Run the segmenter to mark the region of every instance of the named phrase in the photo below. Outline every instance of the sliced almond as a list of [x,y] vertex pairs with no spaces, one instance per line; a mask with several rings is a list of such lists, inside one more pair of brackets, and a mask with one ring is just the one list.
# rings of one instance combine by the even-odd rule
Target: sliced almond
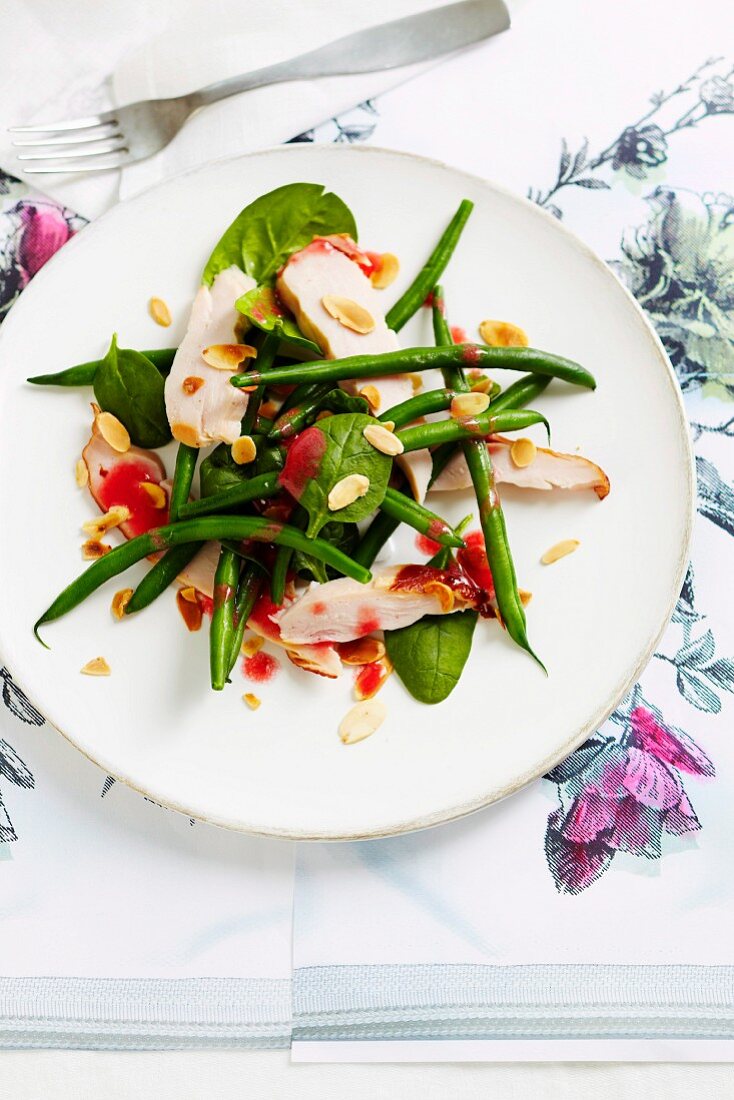
[[523,607],[527,606],[532,600],[532,594],[530,591],[519,588],[518,591],[520,597],[521,603]]
[[97,539],[88,539],[82,546],[82,559],[90,561],[97,560],[110,552],[112,548],[110,545],[103,543]]
[[186,394],[191,395],[195,394],[205,383],[204,379],[198,376],[187,376],[182,383],[182,389]]
[[510,456],[514,465],[519,468],[524,468],[530,466],[535,459],[537,454],[537,448],[534,442],[525,436],[514,441],[510,448]]
[[368,636],[344,643],[339,647],[340,660],[345,664],[357,666],[371,664],[383,658],[386,652],[384,642],[379,639]]
[[157,297],[152,297],[149,302],[149,311],[152,318],[157,324],[163,327],[169,327],[172,321],[170,310],[165,301]]
[[240,437],[232,444],[231,453],[233,460],[238,464],[242,465],[250,463],[255,459],[257,452],[255,443],[251,436],[245,435]]
[[376,323],[374,317],[363,306],[351,299],[335,295],[323,295],[321,302],[327,313],[345,327],[359,334],[366,334],[374,330]]
[[149,497],[154,508],[159,509],[163,509],[167,503],[167,495],[162,486],[154,482],[142,481],[139,484],[142,491]]
[[540,559],[543,564],[551,564],[576,551],[580,544],[579,540],[571,539],[567,539],[559,542],[544,553]]
[[126,588],[115,593],[111,605],[111,611],[114,617],[121,621],[124,616],[125,609],[133,594],[133,588]]
[[455,396],[452,400],[450,408],[450,413],[453,418],[462,418],[475,416],[484,412],[489,406],[489,397],[487,393],[473,391],[468,393],[462,393]]
[[179,612],[190,632],[196,632],[201,628],[203,615],[202,608],[197,598],[192,601],[183,595],[184,589],[177,592],[176,599]]
[[439,581],[429,581],[424,586],[424,593],[436,596],[439,602],[442,613],[448,614],[454,610],[455,600],[455,591],[445,584]]
[[374,385],[368,384],[358,391],[359,396],[363,397],[369,404],[372,412],[377,413],[381,405],[381,396],[379,390]]
[[87,466],[83,459],[80,458],[77,462],[75,468],[75,477],[77,486],[80,488],[86,487],[89,481],[89,474]]
[[373,286],[378,289],[384,289],[391,285],[397,277],[399,270],[399,263],[398,259],[394,254],[388,253],[383,253],[380,257],[380,263],[376,270],[371,273],[370,280]]
[[502,347],[528,347],[528,338],[523,329],[513,323],[493,320],[484,320],[479,327],[479,332],[482,339],[487,345]]
[[265,402],[260,406],[259,415],[265,418],[270,419],[276,416],[280,408],[280,404],[271,400],[266,402]]
[[131,518],[131,512],[125,505],[117,505],[112,507],[102,516],[90,521],[85,522],[82,526],[82,530],[89,535],[91,539],[98,539],[108,531],[117,527]]
[[480,378],[471,384],[471,391],[485,394],[489,394],[493,385],[492,379],[488,377]]
[[112,449],[120,453],[125,453],[130,449],[131,443],[129,432],[117,417],[107,411],[98,413],[95,419],[96,426],[102,436]]
[[355,704],[347,713],[342,720],[339,727],[339,734],[341,741],[345,744],[353,744],[363,740],[370,736],[378,729],[385,719],[387,712],[385,705],[378,699],[370,699]]
[[110,666],[104,657],[99,656],[91,660],[80,669],[81,674],[91,676],[109,676],[111,672]]
[[364,438],[377,450],[386,455],[395,456],[404,452],[404,446],[401,440],[392,432],[380,424],[369,424],[363,431]]
[[395,428],[395,422],[391,420],[389,421],[381,421],[382,426],[389,432],[394,432]]
[[251,710],[257,710],[261,705],[261,699],[257,695],[248,692],[242,696],[243,700]]
[[332,511],[338,511],[348,506],[368,493],[370,486],[370,481],[365,475],[357,474],[351,474],[342,479],[333,486],[327,498],[328,508]]
[[252,346],[241,344],[218,344],[209,346],[202,351],[202,357],[207,364],[216,369],[235,372],[245,359],[257,357],[257,350]]
[[188,586],[181,589],[180,590],[179,594],[184,601],[191,603],[198,603],[197,589],[192,586]]
[[241,652],[244,656],[254,656],[263,647],[265,639],[263,637],[256,635],[252,635],[243,641]]
[[188,424],[181,422],[176,422],[171,425],[171,431],[174,438],[178,441],[188,446],[197,448],[201,446],[201,442],[198,431],[193,425]]
[[421,391],[423,384],[423,380],[421,374],[416,372],[408,372],[403,376],[410,381],[413,389],[414,394]]
[[380,661],[362,667],[355,678],[354,693],[356,699],[360,701],[372,699],[382,688],[392,672],[394,667],[387,657],[383,657]]

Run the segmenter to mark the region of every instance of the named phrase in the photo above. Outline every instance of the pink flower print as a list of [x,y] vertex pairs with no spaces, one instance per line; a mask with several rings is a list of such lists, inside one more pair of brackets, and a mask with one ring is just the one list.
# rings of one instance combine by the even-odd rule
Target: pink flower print
[[671,765],[681,771],[696,775],[711,776],[715,774],[714,766],[707,756],[691,738],[681,730],[670,728],[662,724],[652,712],[643,706],[637,706],[631,712],[629,718],[632,731],[629,744],[635,745],[653,754],[658,760]]
[[62,245],[69,240],[74,233],[60,209],[50,204],[39,205],[21,202],[18,206],[22,227],[17,252],[17,263],[24,280],[23,286],[29,281]]
[[682,790],[682,783],[675,773],[650,753],[632,746],[628,750],[625,774],[622,784],[625,790],[637,801],[643,805],[662,810],[671,808],[678,803]]
[[594,786],[590,786],[575,799],[563,822],[560,831],[565,839],[576,844],[587,844],[597,839],[601,833],[607,832],[614,826],[614,802],[608,799]]
[[583,843],[573,842],[564,837],[561,831],[563,820],[562,811],[558,810],[549,815],[546,837],[546,857],[557,888],[561,893],[577,895],[595,882],[607,868],[614,856],[614,852],[601,842]]
[[640,803],[631,795],[614,803],[614,827],[606,842],[610,848],[635,855],[643,855],[649,858],[658,858],[661,853],[661,839],[663,815],[659,809]]
[[697,831],[701,829],[701,825],[685,792],[683,792],[677,805],[666,811],[663,817],[663,826],[666,832],[678,836]]

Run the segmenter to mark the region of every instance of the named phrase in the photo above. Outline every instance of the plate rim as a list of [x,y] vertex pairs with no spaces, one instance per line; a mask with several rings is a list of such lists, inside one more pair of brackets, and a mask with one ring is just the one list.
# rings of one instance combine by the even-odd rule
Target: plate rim
[[[103,757],[91,755],[46,712],[46,707],[38,707],[47,722],[88,760],[136,792],[166,808],[211,825],[256,837],[297,841],[344,842],[384,838],[427,829],[461,819],[514,794],[556,766],[606,721],[620,701],[625,697],[649,663],[671,619],[688,568],[696,509],[695,457],[682,392],[671,363],[660,338],[638,302],[609,265],[581,237],[553,215],[524,196],[484,176],[464,170],[439,159],[378,145],[342,145],[310,141],[305,147],[332,156],[388,155],[457,175],[521,205],[563,234],[572,246],[613,281],[635,313],[662,369],[674,400],[686,471],[685,524],[668,605],[658,630],[636,662],[624,672],[618,684],[584,726],[574,732],[557,750],[498,790],[494,788],[470,800],[423,815],[363,831],[343,833],[332,830],[297,830],[235,821],[195,809],[149,790],[105,763]],[[71,247],[76,247],[122,207],[128,207],[188,177],[206,173],[221,166],[275,155],[298,156],[303,145],[289,143],[222,157],[180,172],[120,201],[84,227],[47,262],[21,294],[22,298],[45,281]],[[14,329],[12,305],[0,329],[0,361],[8,331]],[[33,704],[33,691],[27,689],[23,672],[9,669],[13,680]],[[0,623],[0,655],[14,650]]]

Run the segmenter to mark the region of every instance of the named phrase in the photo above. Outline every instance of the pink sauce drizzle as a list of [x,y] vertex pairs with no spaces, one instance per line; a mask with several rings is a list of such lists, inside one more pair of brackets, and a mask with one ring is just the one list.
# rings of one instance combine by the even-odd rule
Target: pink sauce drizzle
[[280,664],[277,659],[262,650],[252,655],[245,657],[242,664],[242,672],[248,680],[260,683],[271,680],[280,668]]
[[100,480],[96,492],[96,496],[101,507],[106,511],[115,506],[125,506],[130,510],[131,518],[122,526],[127,537],[133,537],[168,523],[168,508],[155,508],[149,494],[140,486],[143,482],[158,484],[160,479],[151,476],[151,466],[141,461],[127,461],[121,460],[106,472],[100,468]]

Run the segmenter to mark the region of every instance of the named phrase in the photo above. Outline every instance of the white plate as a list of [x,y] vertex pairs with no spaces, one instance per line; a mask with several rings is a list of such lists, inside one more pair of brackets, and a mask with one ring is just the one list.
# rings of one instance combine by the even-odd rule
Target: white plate
[[[635,303],[607,268],[558,222],[533,205],[483,181],[434,162],[378,149],[296,145],[224,161],[172,180],[116,208],[81,233],[36,277],[4,323],[0,337],[0,497],[4,519],[0,541],[0,650],[20,685],[60,731],[104,769],[161,803],[215,823],[254,833],[297,838],[355,838],[396,833],[456,818],[516,790],[560,760],[600,725],[646,664],[675,603],[687,558],[694,500],[692,458],[680,395],[663,349]],[[89,431],[88,391],[45,390],[25,385],[22,379],[98,356],[116,329],[123,347],[171,346],[181,336],[203,264],[215,240],[241,207],[263,192],[294,180],[321,181],[351,205],[366,246],[398,253],[403,268],[398,283],[385,292],[386,307],[407,285],[463,196],[477,205],[444,281],[451,319],[475,336],[477,322],[488,316],[520,323],[535,345],[580,361],[597,375],[595,394],[554,384],[537,404],[550,417],[557,449],[584,452],[602,465],[611,478],[612,494],[601,504],[592,493],[503,493],[520,584],[535,593],[528,615],[531,641],[548,666],[548,678],[491,623],[480,622],[470,662],[450,699],[431,709],[412,700],[394,676],[382,691],[389,715],[377,734],[356,746],[343,747],[335,731],[352,700],[351,675],[330,683],[291,667],[287,660],[273,682],[253,688],[240,677],[220,695],[209,690],[206,630],[188,635],[169,593],[141,616],[118,624],[108,610],[115,582],[44,632],[50,652],[34,641],[31,625],[56,594],[82,570],[80,524],[94,512],[87,494],[75,488],[74,465]],[[538,563],[544,550],[566,537],[580,539],[579,551],[549,568]],[[168,331],[154,326],[145,307],[152,294],[167,300],[176,322]],[[428,310],[403,333],[405,343],[431,343]],[[96,655],[105,655],[113,671],[109,679],[80,676],[79,668]],[[461,500],[433,497],[453,520],[470,509],[469,493]],[[240,699],[249,687],[263,698],[255,714]],[[144,574],[140,565],[124,582],[131,585]],[[417,559],[411,537],[403,550]]]

